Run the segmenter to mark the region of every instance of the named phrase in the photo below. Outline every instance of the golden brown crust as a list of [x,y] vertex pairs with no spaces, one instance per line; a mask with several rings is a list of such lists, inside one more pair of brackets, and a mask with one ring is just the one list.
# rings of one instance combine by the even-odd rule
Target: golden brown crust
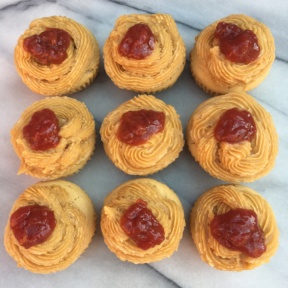
[[[11,130],[11,139],[14,149],[21,161],[21,163],[18,174],[24,173],[44,180],[51,180],[70,175],[79,171],[87,162],[91,157],[93,153],[96,139],[95,124],[93,117],[83,102],[67,97],[49,97],[34,103],[24,111],[17,122]],[[55,113],[60,125],[60,130],[59,134],[61,137],[60,143],[54,148],[44,151],[36,151],[31,149],[29,143],[24,139],[22,131],[24,126],[28,124],[33,113],[45,108],[51,109]]]
[[[21,35],[15,48],[14,55],[15,64],[18,72],[24,83],[33,91],[40,94],[48,96],[58,96],[67,95],[83,89],[89,85],[94,79],[98,72],[100,57],[100,53],[98,44],[94,36],[87,28],[71,19],[60,16],[53,16],[49,17],[45,17],[33,20],[27,30]],[[30,53],[26,52],[23,48],[23,42],[25,38],[33,35],[42,33],[47,28],[57,28],[65,30],[71,36],[72,40],[67,50],[68,56],[66,60],[60,64],[42,65],[37,63],[32,57]]]
[[[182,237],[185,225],[184,212],[182,205],[177,195],[166,185],[155,180],[147,178],[142,178],[126,182],[116,188],[105,198],[101,216],[101,228],[104,238],[104,240],[108,247],[117,257],[123,261],[128,261],[137,264],[154,262],[170,256],[177,250],[180,241]],[[137,247],[133,240],[128,237],[120,226],[120,219],[127,208],[136,202],[140,198],[148,203],[147,208],[151,210],[153,214],[164,228],[165,234],[165,239],[161,244],[147,250],[143,250]]]
[[[146,175],[154,173],[166,167],[178,157],[184,146],[184,139],[182,129],[182,125],[178,115],[173,107],[167,104],[151,95],[139,95],[121,105],[113,111],[108,114],[104,119],[100,130],[101,138],[104,145],[105,152],[110,159],[116,166],[127,174],[136,175]],[[145,143],[141,145],[134,146],[121,142],[117,137],[117,132],[122,114],[128,111],[133,111],[140,110],[142,109],[158,111],[165,113],[165,124],[164,129],[162,132],[155,134]]]
[[19,244],[10,227],[10,222],[8,221],[5,231],[4,242],[6,250],[19,266],[35,273],[46,274],[56,272],[65,269],[78,259],[88,246],[92,239],[96,228],[96,216],[92,202],[87,194],[78,186],[70,182],[61,180],[39,182],[31,186],[24,191],[15,202],[10,213],[10,215],[19,208],[23,206],[38,204],[42,206],[46,206],[53,211],[57,222],[54,230],[50,237],[44,242],[26,249]]
[[[240,185],[221,185],[213,188],[202,194],[193,207],[191,211],[190,226],[192,237],[203,261],[215,268],[221,270],[239,271],[252,269],[265,263],[269,262],[271,257],[277,252],[278,244],[279,232],[274,214],[272,209],[268,202],[259,194],[247,187]],[[232,209],[241,208],[253,210],[257,214],[259,226],[264,233],[265,241],[267,250],[259,258],[252,258],[240,252],[231,250],[221,245],[211,234],[209,226],[215,215],[219,215],[227,212]]]
[[[232,92],[226,95],[218,96],[211,98],[200,104],[196,110],[191,115],[187,128],[187,143],[192,155],[205,171],[214,177],[229,182],[237,183],[238,182],[252,182],[268,174],[274,166],[275,161],[278,151],[278,136],[271,115],[251,96],[245,93],[239,92]],[[232,144],[224,142],[218,142],[214,136],[214,129],[221,115],[227,110],[235,107],[241,110],[246,110],[250,112],[255,122],[257,131],[255,137],[252,142],[244,141],[236,144]]]
[[[152,14],[150,15],[133,14],[129,15],[124,15],[118,18],[113,29],[105,43],[103,51],[105,71],[114,83],[116,85],[121,88],[138,92],[154,93],[166,89],[174,84],[182,72],[186,61],[186,50],[185,45],[178,31],[175,21],[170,15],[164,14]],[[148,24],[156,39],[155,47],[152,54],[141,60],[130,59],[119,54],[118,49],[119,44],[129,28],[138,23]]]
[[[207,27],[196,37],[194,46],[190,53],[190,66],[192,74],[197,84],[206,92],[212,95],[226,94],[232,91],[248,91],[254,88],[262,82],[270,70],[275,58],[275,50],[274,39],[268,27],[249,16],[239,14],[235,14],[221,19],[213,23]],[[261,51],[259,57],[254,61],[248,64],[238,64],[225,59],[225,57],[220,51],[219,46],[214,38],[214,32],[218,22],[223,22],[235,24],[241,28],[251,30],[256,34]]]

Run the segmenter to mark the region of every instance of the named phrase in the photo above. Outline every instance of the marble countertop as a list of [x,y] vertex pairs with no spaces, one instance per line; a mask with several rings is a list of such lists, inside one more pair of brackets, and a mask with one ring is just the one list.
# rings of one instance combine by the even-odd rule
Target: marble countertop
[[[252,3],[248,0],[226,2],[206,0],[165,1],[165,0],[152,1],[56,0],[1,0],[0,7],[1,28],[0,33],[0,52],[1,122],[0,137],[1,141],[0,158],[1,211],[0,224],[0,287],[125,287],[230,287],[288,287],[287,241],[288,197],[286,196],[288,184],[287,164],[288,154],[288,114],[287,80],[288,70],[288,35],[286,30],[288,26],[288,3],[284,0],[271,1],[267,0]],[[189,230],[189,213],[194,202],[204,191],[223,182],[211,177],[194,161],[186,146],[178,159],[163,171],[149,176],[166,184],[177,193],[183,205],[187,224],[178,250],[170,258],[150,264],[138,265],[120,261],[104,244],[98,219],[96,233],[89,248],[75,263],[65,270],[51,275],[37,275],[17,267],[16,263],[6,252],[3,244],[4,230],[12,204],[23,190],[39,180],[25,175],[17,175],[19,160],[13,150],[10,141],[10,131],[24,109],[34,102],[44,97],[29,90],[22,82],[15,69],[13,58],[13,52],[18,38],[35,18],[56,15],[65,15],[83,24],[93,32],[97,39],[101,49],[117,18],[122,14],[139,13],[170,13],[176,21],[187,48],[187,60],[185,69],[177,82],[172,88],[157,94],[159,98],[175,107],[180,116],[184,130],[192,112],[202,102],[210,97],[195,85],[189,70],[188,54],[194,43],[194,37],[207,25],[223,17],[236,13],[247,14],[263,22],[270,28],[275,39],[277,57],[267,78],[256,88],[250,92],[272,115],[279,137],[279,152],[274,169],[267,176],[252,183],[245,184],[263,195],[274,210],[280,232],[280,247],[269,263],[250,271],[236,272],[219,271],[202,262],[193,242]],[[90,196],[94,204],[97,215],[100,216],[104,198],[110,191],[123,182],[137,177],[126,175],[117,169],[105,155],[99,134],[99,129],[106,114],[135,95],[136,93],[118,89],[105,74],[102,58],[100,72],[93,84],[86,89],[71,96],[86,103],[93,114],[97,125],[97,143],[94,155],[85,167],[77,174],[66,178],[82,187]]]

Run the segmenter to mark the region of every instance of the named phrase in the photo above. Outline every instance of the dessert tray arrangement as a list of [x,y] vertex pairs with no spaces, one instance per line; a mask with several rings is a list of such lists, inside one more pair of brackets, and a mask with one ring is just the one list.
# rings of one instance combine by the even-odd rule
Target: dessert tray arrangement
[[[273,79],[273,68],[277,60],[277,40],[264,18],[237,11],[210,21],[186,40],[190,30],[177,22],[177,14],[156,11],[148,13],[126,9],[126,13],[119,13],[104,31],[92,28],[91,23],[76,16],[54,12],[22,22],[10,56],[10,92],[15,86],[20,100],[5,130],[6,163],[12,161],[3,179],[4,184],[2,217],[3,261],[9,280],[2,279],[3,284],[40,279],[43,288],[75,283],[79,287],[89,287],[102,285],[147,287],[150,280],[158,287],[200,287],[214,283],[213,277],[241,286],[241,274],[249,277],[248,288],[260,281],[262,287],[272,284],[271,280],[263,282],[264,277],[280,275],[285,254],[283,239],[285,215],[281,211],[285,205],[284,187],[285,175],[279,175],[283,159],[285,119],[272,104],[267,105],[267,92],[261,99],[261,85],[265,89]],[[279,287],[286,287],[284,274],[276,280]],[[271,99],[278,97],[271,91]],[[104,2],[98,7],[107,8]]]

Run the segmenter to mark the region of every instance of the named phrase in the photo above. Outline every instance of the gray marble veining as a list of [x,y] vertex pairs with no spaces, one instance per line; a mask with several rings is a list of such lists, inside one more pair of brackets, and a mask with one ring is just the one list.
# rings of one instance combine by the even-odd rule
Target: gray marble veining
[[[1,143],[0,156],[1,211],[0,224],[0,287],[150,287],[248,287],[287,287],[288,283],[287,247],[288,235],[287,231],[288,203],[286,192],[288,184],[287,170],[288,148],[287,128],[288,124],[288,100],[287,93],[288,55],[287,51],[288,37],[286,29],[288,25],[288,3],[284,0],[270,1],[266,0],[254,3],[248,0],[227,2],[207,0],[201,1],[190,0],[180,1],[135,1],[73,0],[69,1],[59,0],[42,1],[32,0],[1,0],[0,7],[0,85],[1,89],[0,120],[1,125],[0,134]],[[279,152],[275,167],[266,177],[246,185],[256,190],[267,199],[275,212],[280,232],[280,247],[269,263],[250,271],[236,272],[225,272],[216,270],[202,262],[189,233],[189,213],[194,202],[205,190],[223,182],[209,176],[193,159],[186,146],[178,159],[166,169],[150,176],[155,179],[165,183],[177,193],[183,205],[187,224],[178,251],[171,257],[162,261],[144,265],[136,265],[118,260],[114,254],[109,251],[102,239],[98,218],[96,235],[86,252],[72,265],[65,271],[50,275],[36,275],[17,267],[13,259],[7,254],[3,245],[4,230],[12,204],[22,191],[37,180],[25,175],[17,175],[19,161],[10,144],[10,130],[25,108],[43,97],[32,92],[23,84],[14,67],[13,52],[18,38],[33,19],[44,16],[63,15],[70,17],[83,24],[93,32],[99,43],[101,49],[117,18],[122,14],[139,13],[170,13],[176,21],[187,48],[187,61],[185,69],[174,86],[167,90],[157,94],[159,98],[176,108],[185,130],[190,115],[199,104],[209,98],[194,82],[189,71],[188,54],[194,45],[194,38],[205,26],[229,14],[240,13],[249,15],[263,22],[270,28],[275,39],[277,57],[267,78],[256,88],[250,92],[272,115],[279,137]],[[136,94],[132,92],[118,89],[105,74],[101,58],[100,72],[93,84],[86,89],[71,96],[86,103],[93,114],[97,125],[97,143],[94,155],[85,167],[77,174],[66,178],[82,187],[90,196],[95,206],[96,213],[100,216],[104,197],[115,187],[125,181],[137,177],[126,175],[117,169],[105,155],[99,134],[100,125],[107,113]]]

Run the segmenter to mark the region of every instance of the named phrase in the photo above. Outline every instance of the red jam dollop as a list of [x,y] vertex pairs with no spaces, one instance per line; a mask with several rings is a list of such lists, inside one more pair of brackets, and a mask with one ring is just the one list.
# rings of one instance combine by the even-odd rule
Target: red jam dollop
[[121,55],[129,58],[138,59],[143,59],[150,55],[153,52],[155,43],[155,38],[149,26],[146,24],[139,23],[129,28],[124,37],[120,43],[118,48]]
[[147,202],[139,198],[137,201],[128,208],[121,218],[120,223],[121,227],[125,232],[136,244],[140,249],[146,250],[162,243],[165,238],[165,234],[163,226],[159,223],[152,213],[150,209],[147,208]]
[[263,231],[259,227],[258,223],[257,214],[252,210],[237,208],[226,213],[219,215],[215,216],[210,224],[210,229],[213,236],[220,244],[229,249],[239,251],[251,257],[256,258],[261,256],[266,250],[265,240]]
[[35,205],[31,205],[27,206],[24,206],[20,208],[13,213],[10,218],[10,226],[14,234],[20,245],[27,249],[31,247],[42,243],[46,241],[48,237],[52,234],[56,225],[56,221],[54,216],[54,212],[45,206]]
[[34,59],[39,63],[43,65],[60,64],[66,59],[68,55],[66,51],[70,44],[71,36],[65,31],[61,29],[55,28],[47,28],[45,31],[38,35],[34,35],[24,39],[23,46],[25,51],[31,54]]
[[233,62],[238,63],[248,64],[255,60],[259,56],[260,52],[260,48],[258,42],[257,36],[250,30],[243,30],[236,25],[231,23],[219,22],[217,25],[215,32],[214,37],[219,40],[220,44],[219,43],[220,50],[225,56],[229,60]]
[[133,146],[142,144],[149,140],[150,137],[154,134],[162,132],[164,128],[165,122],[165,113],[156,111],[141,109],[143,110],[125,112],[121,117],[119,127],[117,131],[117,138],[121,141],[125,143]]
[[35,112],[32,116],[30,121],[23,129],[23,136],[30,145],[31,149],[40,151],[44,151],[56,147],[59,143],[61,138],[59,135],[60,128],[59,125],[58,120],[55,114],[52,110],[46,108],[42,110]]
[[251,113],[245,110],[240,110],[237,108],[233,108],[228,110],[221,116],[216,125],[214,131],[214,136],[219,142],[238,143],[242,141],[252,141],[256,134],[256,125],[252,116]]

